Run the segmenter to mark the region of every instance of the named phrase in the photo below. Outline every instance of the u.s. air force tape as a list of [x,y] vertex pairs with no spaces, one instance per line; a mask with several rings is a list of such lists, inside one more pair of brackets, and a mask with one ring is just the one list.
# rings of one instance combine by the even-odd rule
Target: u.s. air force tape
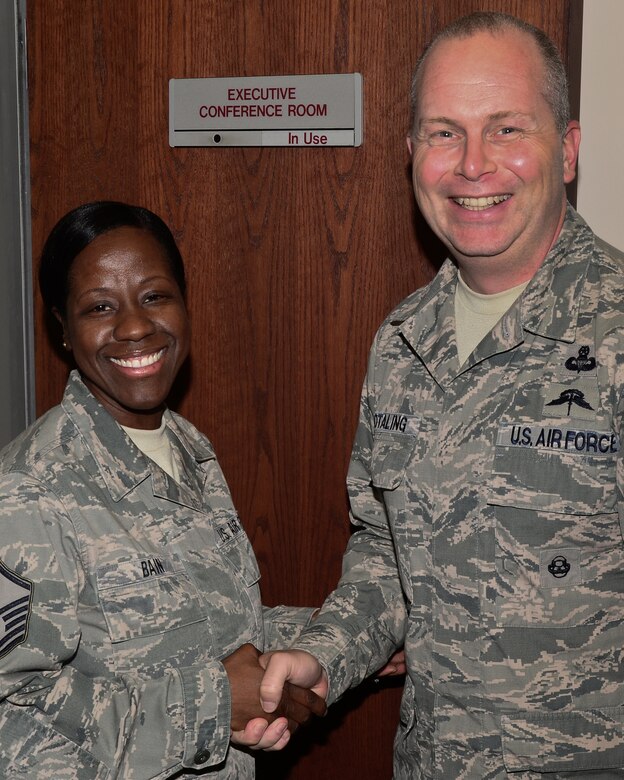
[[497,436],[497,446],[529,448],[545,451],[554,451],[582,455],[612,455],[620,450],[619,436],[613,432],[581,430],[565,427],[542,426],[534,424],[518,423],[511,423],[500,426]]

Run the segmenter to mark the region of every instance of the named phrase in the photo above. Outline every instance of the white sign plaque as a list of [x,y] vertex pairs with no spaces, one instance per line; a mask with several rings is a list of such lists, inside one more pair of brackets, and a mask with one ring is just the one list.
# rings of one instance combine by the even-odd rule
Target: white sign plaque
[[292,146],[314,148],[326,146],[359,146],[362,142],[362,78],[360,73],[293,76],[275,76],[222,78],[170,79],[169,84],[169,146]]

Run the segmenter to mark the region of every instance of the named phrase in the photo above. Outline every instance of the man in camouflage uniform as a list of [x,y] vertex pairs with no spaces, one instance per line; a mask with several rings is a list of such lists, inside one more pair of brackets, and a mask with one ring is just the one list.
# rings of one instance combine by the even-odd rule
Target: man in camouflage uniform
[[248,642],[261,649],[287,646],[308,621],[312,610],[280,607],[262,610],[259,594],[257,564],[209,441],[183,418],[166,410],[164,417],[181,481],[177,483],[138,449],[84,385],[77,372],[72,372],[61,405],[51,410],[2,452],[0,479],[0,777],[57,780],[208,777],[243,780],[254,776],[252,755],[231,748],[231,689],[222,660]]
[[410,147],[415,194],[422,213],[451,253],[433,282],[404,301],[383,324],[372,347],[348,481],[353,520],[358,529],[346,549],[342,579],[312,626],[295,642],[293,652],[272,655],[261,691],[265,708],[271,711],[284,679],[311,686],[331,702],[374,670],[404,641],[407,676],[395,746],[394,777],[445,780],[498,778],[620,778],[624,776],[624,572],[621,437],[624,376],[624,256],[598,239],[566,202],[564,185],[574,178],[579,138],[578,123],[569,120],[565,74],[552,44],[541,34],[501,15],[477,14],[456,23],[433,42],[415,73]]

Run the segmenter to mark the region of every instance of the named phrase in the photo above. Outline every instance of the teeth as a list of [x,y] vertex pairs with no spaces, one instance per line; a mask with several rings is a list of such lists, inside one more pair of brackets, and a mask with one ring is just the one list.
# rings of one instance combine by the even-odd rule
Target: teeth
[[454,199],[458,204],[470,210],[482,210],[491,207],[491,206],[505,201],[511,197],[509,194],[484,197],[459,197]]
[[166,350],[162,349],[153,354],[129,359],[111,358],[112,362],[123,367],[132,368],[140,368],[149,366],[157,362],[162,356]]

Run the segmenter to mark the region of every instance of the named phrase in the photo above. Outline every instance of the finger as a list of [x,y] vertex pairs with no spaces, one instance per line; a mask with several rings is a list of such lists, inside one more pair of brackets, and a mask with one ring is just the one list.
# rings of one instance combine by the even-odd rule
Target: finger
[[[263,718],[256,718],[249,721],[243,730],[233,731],[231,737],[231,741],[236,744],[242,745],[253,748],[259,744],[269,727],[268,721]],[[284,719],[282,723],[282,731],[286,728],[287,723]]]
[[281,738],[272,746],[263,749],[269,751],[276,751],[281,750],[287,745],[291,738],[292,732],[288,729],[286,729],[283,734]]
[[310,708],[291,698],[289,690],[290,686],[286,683],[284,689],[283,695],[275,712],[276,715],[287,717],[289,721],[299,725],[302,725],[308,722],[312,716]]
[[253,747],[253,749],[270,750],[272,749],[277,750],[281,749],[290,740],[290,732],[288,728],[288,721],[284,718],[279,718],[269,725],[258,742]]
[[264,677],[260,686],[260,693],[261,705],[265,712],[270,713],[275,711],[282,697],[284,685],[290,673],[290,664],[286,654],[279,653],[275,653],[269,660]]
[[381,677],[393,675],[397,674],[397,668],[395,665],[388,663],[384,668],[377,672],[376,677]]
[[310,689],[304,688],[288,682],[285,687],[291,700],[309,710],[313,715],[321,716],[325,714],[327,708],[324,700]]
[[266,669],[271,658],[274,655],[275,651],[269,651],[264,653],[259,656],[258,661],[261,667],[266,670]]

